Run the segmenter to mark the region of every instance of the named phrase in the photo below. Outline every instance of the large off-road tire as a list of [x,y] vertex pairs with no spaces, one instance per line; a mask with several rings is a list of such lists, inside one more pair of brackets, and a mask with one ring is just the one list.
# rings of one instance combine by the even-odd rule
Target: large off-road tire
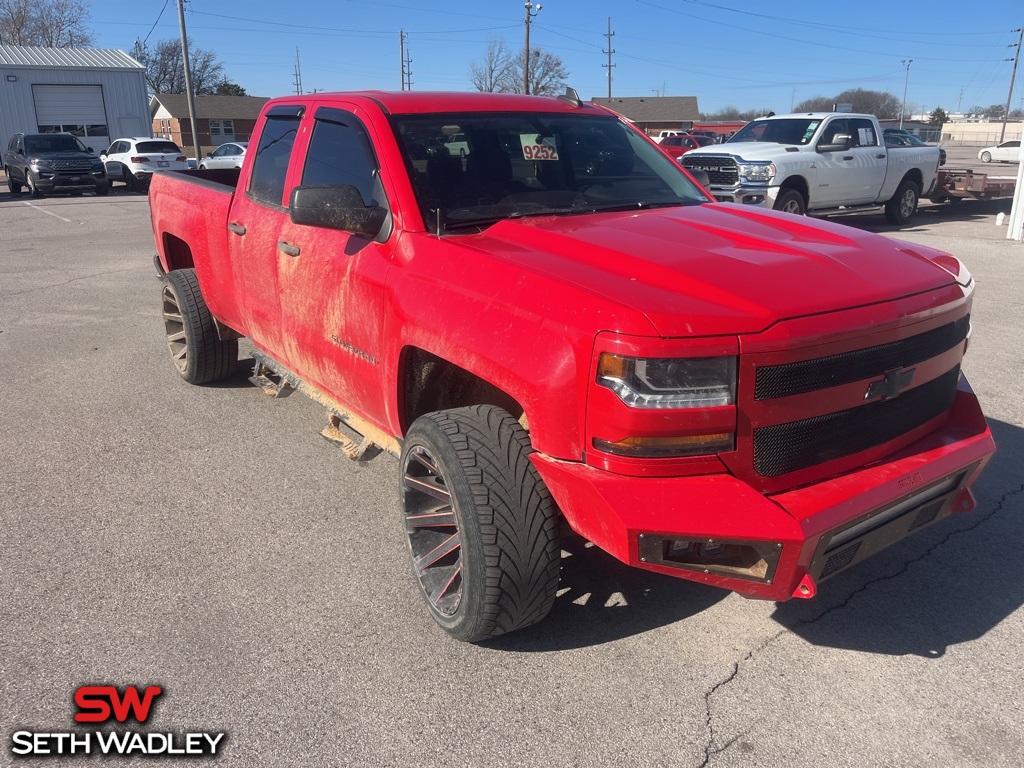
[[917,184],[909,179],[904,179],[893,196],[885,205],[885,212],[886,220],[891,224],[901,225],[910,222],[917,210],[920,192]]
[[797,191],[793,189],[786,189],[780,193],[773,206],[774,210],[790,213],[796,215],[804,215],[806,211],[806,204],[802,195]]
[[168,348],[175,367],[181,377],[191,384],[206,384],[227,378],[235,371],[238,358],[238,340],[234,339],[222,341],[219,336],[213,319],[202,296],[194,268],[170,271],[165,279],[162,294],[162,309]]
[[980,157],[983,162],[987,163],[991,162],[992,158],[990,152],[983,152]]
[[528,455],[532,452],[528,434],[508,412],[494,406],[480,405],[426,414],[415,421],[406,435],[400,462],[400,491],[406,531],[414,571],[431,616],[448,633],[461,641],[478,642],[540,622],[549,613],[556,596],[560,565],[560,550],[557,509]]

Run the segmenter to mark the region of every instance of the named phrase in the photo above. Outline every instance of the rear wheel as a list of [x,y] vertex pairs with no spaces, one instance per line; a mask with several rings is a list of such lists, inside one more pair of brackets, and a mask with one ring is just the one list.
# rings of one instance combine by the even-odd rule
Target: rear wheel
[[182,269],[169,272],[164,283],[162,300],[166,339],[171,358],[179,375],[189,383],[204,384],[221,380],[233,374],[238,358],[238,339],[223,341],[219,338],[216,326],[202,295],[194,269]]
[[797,215],[803,215],[806,210],[806,205],[803,197],[798,191],[791,189],[786,189],[781,192],[775,202],[773,208],[776,210]]
[[7,178],[7,185],[9,190],[12,195],[20,194],[22,189],[22,184],[13,180],[10,169],[5,168],[5,174]]
[[918,207],[919,191],[917,184],[911,180],[905,179],[900,185],[895,194],[885,205],[885,212],[886,220],[891,224],[906,224],[912,219]]
[[457,640],[477,642],[537,623],[547,615],[555,600],[561,560],[556,507],[528,455],[532,452],[528,434],[508,412],[487,404],[432,413],[416,419],[406,435],[401,458],[401,495],[407,539],[415,574],[432,618]]

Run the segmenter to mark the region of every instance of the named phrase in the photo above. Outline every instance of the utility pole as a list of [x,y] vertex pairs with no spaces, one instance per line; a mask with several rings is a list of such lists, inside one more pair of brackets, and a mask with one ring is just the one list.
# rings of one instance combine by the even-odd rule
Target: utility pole
[[1006,47],[1016,47],[1016,54],[1013,60],[1013,66],[1009,90],[1005,109],[1000,137],[1000,143],[1004,142],[1006,128],[1015,80],[1015,77],[1021,53],[1022,41],[1024,41],[1024,27],[1016,30],[1011,30],[1019,33],[1018,44]]
[[612,64],[612,55],[616,51],[612,48],[611,39],[615,34],[611,29],[611,20],[608,16],[608,30],[605,36],[608,40],[608,50],[604,50],[603,53],[607,54],[608,59],[608,63],[601,66],[607,68],[608,94],[608,99],[612,99],[612,68],[617,65]]
[[538,15],[542,8],[541,4],[534,5],[530,0],[526,0],[524,21],[525,29],[525,36],[523,70],[523,93],[529,95],[530,91],[530,28],[532,19]]
[[400,53],[401,75],[401,89],[402,91],[406,90],[406,67],[404,43],[408,36],[401,28],[400,30]]
[[906,110],[906,104],[907,90],[909,79],[909,70],[913,60],[909,59],[907,60],[901,60],[901,64],[903,64],[906,70],[905,82],[905,86],[901,111],[899,128],[903,129],[904,117]]
[[405,51],[405,60],[403,69],[405,81],[405,90],[412,90],[411,56],[410,52],[407,48]]
[[302,95],[303,93],[301,77],[299,50],[298,46],[296,49],[296,58],[294,80],[296,91],[296,95]]
[[187,98],[195,157],[198,165],[201,152],[196,117],[195,101],[190,68],[183,4],[185,0],[177,0],[178,13],[183,57],[183,66]]

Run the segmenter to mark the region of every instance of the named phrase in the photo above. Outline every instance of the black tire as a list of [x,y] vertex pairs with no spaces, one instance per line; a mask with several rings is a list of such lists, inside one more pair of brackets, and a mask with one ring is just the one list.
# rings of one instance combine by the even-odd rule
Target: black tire
[[910,222],[917,210],[920,192],[917,184],[912,180],[904,179],[893,196],[885,205],[885,212],[886,220],[891,224],[901,225]]
[[532,452],[528,434],[508,412],[494,406],[480,405],[426,414],[415,421],[407,433],[401,457],[400,493],[409,548],[414,572],[432,618],[447,632],[460,641],[478,642],[535,624],[547,615],[555,600],[560,570],[560,547],[557,509],[528,455]]
[[205,384],[225,379],[233,373],[237,365],[238,355],[238,339],[223,341],[219,338],[215,324],[201,293],[195,272],[192,268],[171,271],[165,279],[162,294],[163,315],[168,348],[175,367],[181,377],[191,384]]
[[791,189],[786,189],[780,193],[773,206],[774,210],[790,213],[796,215],[804,215],[806,211],[806,203],[803,197],[797,190]]
[[984,152],[980,155],[980,159],[984,162],[987,163],[991,162],[992,158],[990,152]]
[[7,184],[9,191],[12,195],[19,195],[22,190],[22,184],[13,180],[9,169],[5,169],[5,174],[7,178]]
[[98,196],[105,196],[109,195],[110,191],[110,185],[111,184],[107,183],[96,185],[95,194]]
[[137,181],[134,175],[126,167],[122,167],[122,179],[128,191],[135,192],[137,187]]

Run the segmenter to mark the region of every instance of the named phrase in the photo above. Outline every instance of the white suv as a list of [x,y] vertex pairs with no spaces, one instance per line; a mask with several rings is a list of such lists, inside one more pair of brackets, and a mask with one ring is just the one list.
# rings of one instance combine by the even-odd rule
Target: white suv
[[140,191],[147,189],[153,173],[160,170],[188,170],[187,159],[181,149],[173,142],[167,139],[144,137],[116,139],[108,149],[100,153],[100,157],[104,162],[107,175],[111,182],[123,181],[129,190]]

